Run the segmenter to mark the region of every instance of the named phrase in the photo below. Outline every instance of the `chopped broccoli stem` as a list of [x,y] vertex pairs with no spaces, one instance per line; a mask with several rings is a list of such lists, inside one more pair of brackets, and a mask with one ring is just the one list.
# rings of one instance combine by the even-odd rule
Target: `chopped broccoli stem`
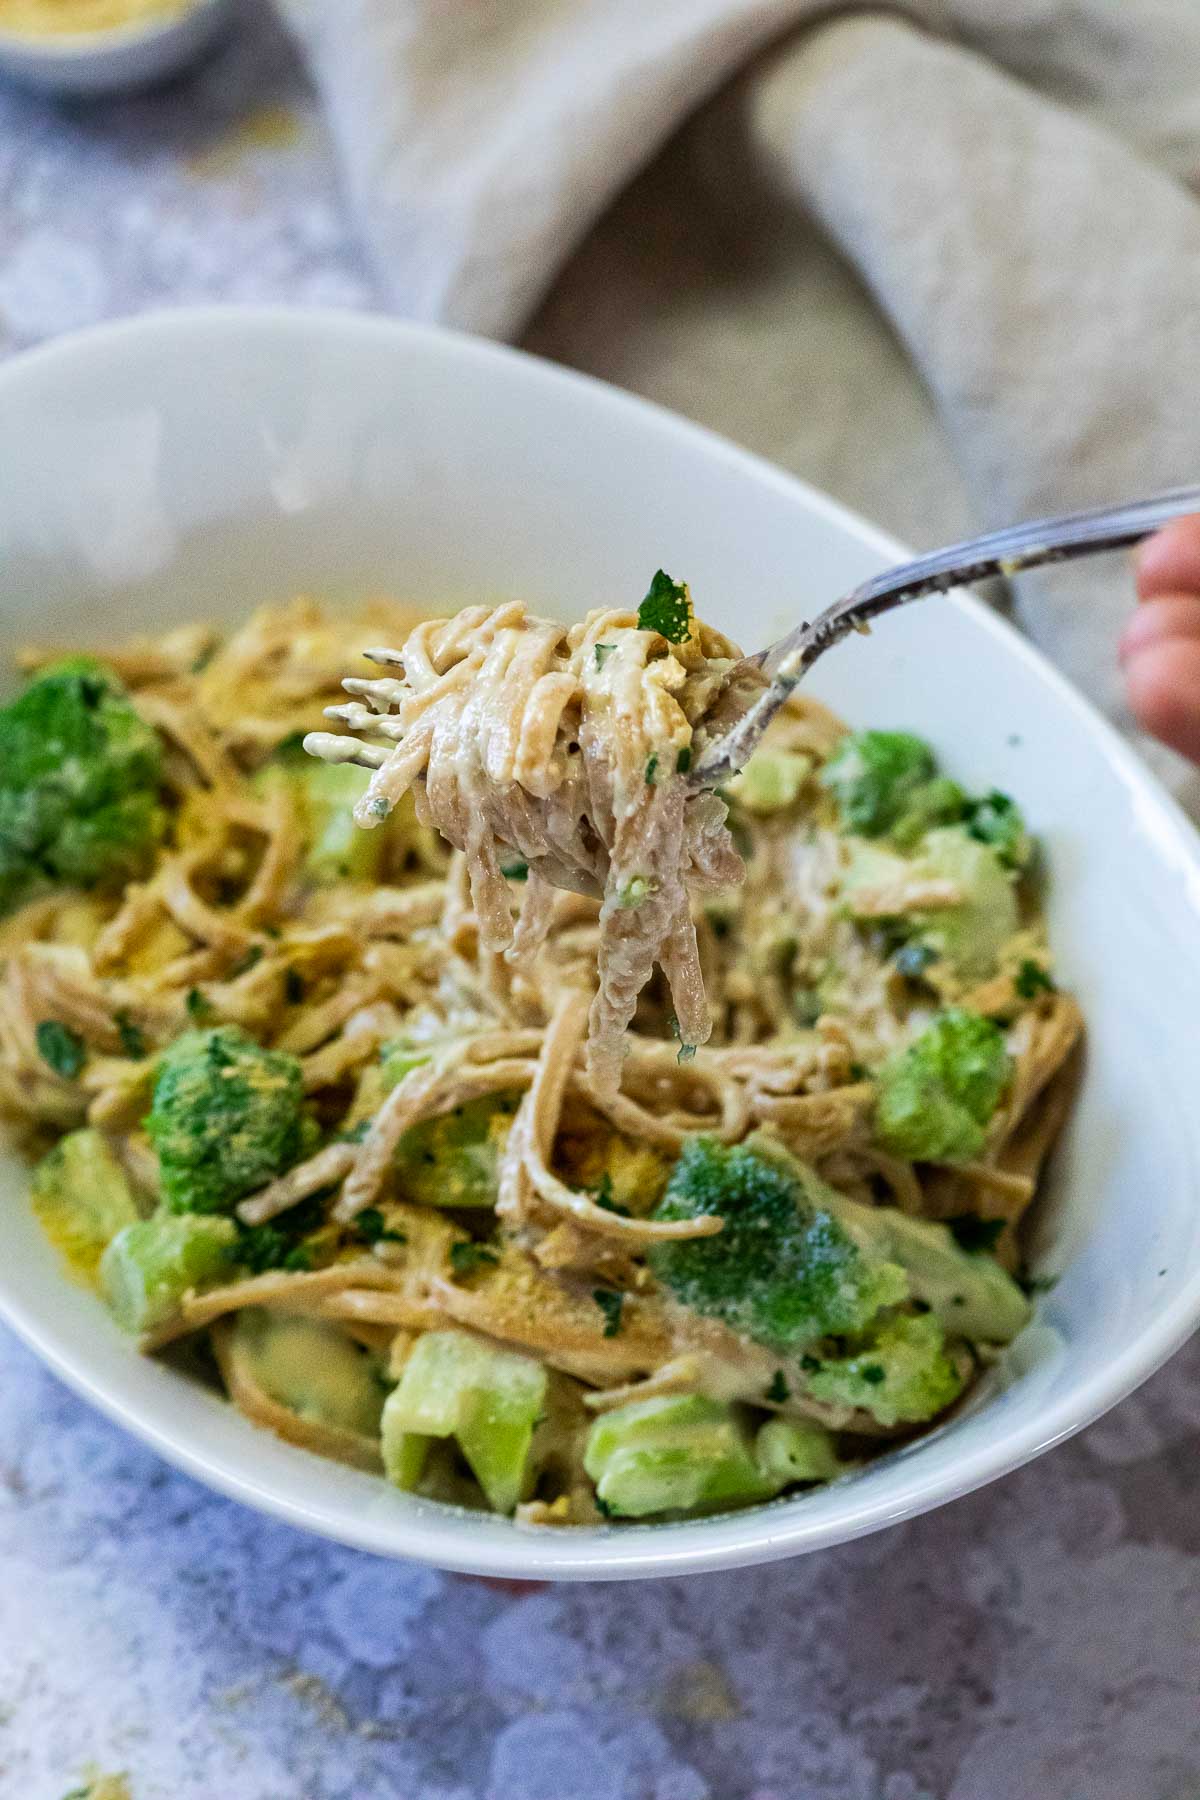
[[695,626],[694,614],[687,584],[674,582],[661,568],[654,576],[649,589],[638,609],[637,624],[640,629],[656,632],[671,643],[683,643],[693,634]]
[[90,1280],[109,1241],[125,1226],[139,1217],[125,1173],[101,1132],[85,1128],[65,1135],[37,1165],[32,1178],[32,1207],[44,1232],[75,1272]]
[[384,1397],[371,1357],[350,1340],[338,1325],[261,1308],[244,1308],[237,1314],[233,1329],[235,1344],[256,1383],[274,1400],[303,1419],[322,1426],[370,1438],[379,1436]]
[[911,1160],[968,1161],[982,1151],[988,1124],[1008,1085],[1012,1065],[1001,1032],[994,1022],[959,1008],[942,1012],[906,1049],[887,1061],[880,1073],[875,1115],[875,1133],[883,1148]]
[[1008,1343],[1024,1328],[1030,1317],[1029,1306],[1017,1283],[980,1244],[975,1250],[956,1242],[952,1231],[944,1223],[911,1216],[892,1206],[868,1206],[839,1195],[831,1203],[842,1226],[872,1254],[889,1258],[905,1270],[912,1298],[930,1308],[950,1333],[979,1342]]
[[755,1459],[764,1482],[777,1491],[792,1484],[830,1481],[843,1471],[830,1432],[811,1421],[775,1418],[760,1427],[754,1446]]
[[138,716],[118,678],[100,663],[82,656],[44,670],[0,715],[0,914],[9,910],[43,889],[57,885],[117,887],[147,871],[165,827],[165,814],[158,800],[163,760],[157,734]]
[[798,801],[813,770],[813,758],[805,751],[778,750],[768,747],[756,751],[745,767],[729,784],[729,791],[741,806],[756,816],[767,816],[786,810]]
[[702,1136],[687,1141],[654,1218],[679,1219],[718,1215],[725,1221],[721,1233],[704,1239],[659,1243],[648,1257],[655,1276],[678,1301],[782,1352],[792,1352],[821,1337],[859,1331],[878,1311],[907,1297],[908,1284],[897,1264],[869,1256],[848,1235],[829,1208],[832,1191],[809,1169],[763,1139],[730,1148]]
[[600,1416],[590,1429],[584,1455],[584,1468],[594,1483],[603,1512],[616,1516],[641,1517],[664,1512],[693,1512],[763,1500],[778,1491],[778,1485],[764,1478],[754,1455],[754,1444],[741,1412],[727,1404],[698,1395],[664,1397],[631,1403]]
[[172,1211],[209,1213],[230,1211],[237,1202],[278,1175],[300,1158],[307,1146],[301,1071],[298,1059],[284,1053],[264,1050],[234,1026],[184,1034],[161,1056],[146,1130],[158,1155],[163,1199]]
[[382,1429],[385,1472],[396,1485],[410,1488],[419,1480],[428,1440],[454,1437],[494,1512],[510,1514],[524,1493],[534,1427],[545,1406],[547,1371],[532,1358],[489,1346],[463,1332],[452,1329],[423,1333],[408,1357],[400,1381],[383,1408]]
[[174,1315],[185,1292],[227,1272],[236,1255],[237,1231],[231,1219],[160,1210],[153,1217],[128,1224],[112,1238],[99,1263],[101,1289],[119,1326],[136,1335],[152,1330]]
[[512,1095],[497,1094],[470,1101],[441,1116],[423,1121],[402,1135],[394,1160],[397,1186],[405,1199],[422,1204],[444,1207],[488,1208],[495,1205],[498,1193],[499,1163],[513,1121]]

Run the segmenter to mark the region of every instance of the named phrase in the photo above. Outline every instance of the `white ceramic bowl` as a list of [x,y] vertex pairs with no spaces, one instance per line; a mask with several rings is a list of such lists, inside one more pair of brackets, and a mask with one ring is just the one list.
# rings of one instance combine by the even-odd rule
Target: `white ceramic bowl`
[[190,0],[178,13],[143,20],[97,32],[65,33],[36,37],[0,28],[0,72],[25,86],[60,95],[90,96],[137,91],[176,76],[197,61],[213,44],[231,20],[235,0]]
[[[300,589],[330,598],[388,589],[433,604],[512,594],[564,616],[639,594],[659,564],[691,580],[703,614],[749,647],[895,557],[900,548],[826,498],[682,420],[603,386],[481,341],[333,313],[207,311],[145,319],[68,339],[0,368],[0,637],[99,641],[209,613],[228,617]],[[133,1351],[90,1296],[68,1285],[25,1205],[26,1173],[11,1155],[0,1164],[0,1308],[11,1325],[78,1391],[204,1482],[294,1523],[372,1550],[495,1575],[612,1578],[710,1569],[790,1555],[852,1538],[959,1496],[1058,1443],[1129,1392],[1181,1343],[1200,1319],[1200,1056],[1200,845],[1193,831],[1118,739],[1024,642],[965,597],[905,611],[822,662],[812,686],[853,722],[916,728],[934,741],[957,776],[1014,791],[1049,851],[1051,927],[1063,974],[1080,995],[1091,1027],[1087,1080],[1042,1211],[1041,1267],[1064,1274],[1031,1326],[963,1417],[843,1483],[752,1511],[697,1522],[541,1533],[423,1502],[271,1439],[209,1393]]]

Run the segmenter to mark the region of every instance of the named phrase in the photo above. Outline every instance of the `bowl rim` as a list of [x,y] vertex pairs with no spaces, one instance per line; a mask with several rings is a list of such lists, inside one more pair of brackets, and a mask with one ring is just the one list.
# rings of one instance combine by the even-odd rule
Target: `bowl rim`
[[[203,14],[223,9],[229,0],[180,0],[175,11],[82,31],[58,32],[41,36],[0,25],[0,56],[35,61],[75,63],[139,48],[171,36]],[[71,337],[88,335],[99,326],[66,335]],[[47,346],[37,346],[34,350],[20,353],[16,360]]]
[[[447,1570],[503,1577],[612,1580],[664,1576],[752,1565],[846,1542],[958,1499],[1063,1442],[1131,1393],[1187,1341],[1200,1322],[1200,1261],[1175,1295],[1119,1355],[1095,1366],[1034,1418],[1002,1428],[943,1470],[924,1470],[918,1458],[893,1464],[887,1490],[856,1499],[857,1479],[818,1492],[844,1497],[835,1518],[806,1517],[804,1496],[700,1521],[533,1532],[455,1509],[431,1507],[379,1516],[368,1507],[351,1519],[346,1508],[281,1492],[254,1471],[252,1455],[200,1451],[162,1419],[163,1409],[110,1390],[56,1335],[46,1320],[0,1283],[0,1317],[74,1392],[203,1484],[274,1517],[361,1550],[427,1562]],[[522,380],[575,391],[584,405],[615,412],[698,447],[828,521],[886,559],[910,554],[897,540],[805,481],[653,401],[516,348],[437,326],[330,308],[209,306],[158,311],[91,327],[25,351],[0,367],[0,398],[98,355],[191,336],[341,338],[448,358],[465,368],[516,367]],[[951,603],[970,614],[980,632],[1002,643],[1093,741],[1123,786],[1157,849],[1185,865],[1200,898],[1200,832],[1115,728],[1023,635],[973,595],[956,590]]]

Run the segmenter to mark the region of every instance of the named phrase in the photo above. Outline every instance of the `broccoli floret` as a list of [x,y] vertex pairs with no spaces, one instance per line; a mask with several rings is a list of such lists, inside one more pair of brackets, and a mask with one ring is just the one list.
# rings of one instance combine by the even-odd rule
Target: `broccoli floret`
[[821,771],[821,783],[834,795],[845,829],[871,838],[889,832],[910,804],[916,791],[937,776],[936,760],[930,746],[911,733],[871,730],[847,736],[837,747]]
[[959,1008],[942,1012],[905,1050],[889,1060],[880,1072],[875,1114],[875,1134],[885,1149],[911,1160],[966,1161],[977,1155],[983,1147],[986,1128],[1010,1080],[1011,1064],[1002,1033],[994,1022]]
[[973,838],[992,847],[1006,867],[1021,869],[1027,866],[1031,858],[1032,846],[1020,809],[1010,796],[996,789],[968,805],[966,813],[967,828]]
[[446,1115],[421,1122],[402,1135],[395,1156],[398,1188],[407,1200],[427,1205],[476,1208],[496,1205],[499,1164],[516,1108],[516,1096],[500,1094],[465,1103]]
[[867,1410],[883,1427],[928,1421],[949,1406],[961,1392],[966,1378],[946,1351],[944,1330],[935,1316],[898,1314],[885,1319],[868,1333],[850,1342],[846,1355],[823,1359],[808,1378],[809,1393],[819,1401]]
[[303,1113],[301,1067],[294,1056],[261,1048],[236,1027],[228,1026],[183,1035],[163,1054],[145,1127],[158,1154],[163,1198],[171,1211],[208,1213],[227,1212],[240,1200],[284,1171],[303,1154],[312,1130]]
[[947,776],[937,776],[915,788],[907,798],[890,831],[890,840],[902,849],[909,849],[916,845],[924,834],[934,828],[961,820],[968,803],[961,787]]
[[0,913],[9,910],[43,887],[60,884],[115,887],[146,872],[166,824],[159,798],[162,762],[159,739],[137,714],[117,678],[101,664],[79,657],[47,670],[0,713]]
[[82,1129],[65,1135],[35,1168],[32,1180],[32,1206],[42,1228],[73,1269],[86,1278],[91,1278],[108,1243],[123,1227],[134,1222],[138,1215],[127,1178],[106,1139],[95,1129]]
[[654,576],[649,589],[638,609],[637,624],[640,629],[654,631],[672,643],[683,643],[692,635],[694,628],[694,614],[687,584],[674,582],[661,568]]
[[826,1201],[829,1191],[814,1173],[781,1150],[758,1141],[731,1148],[701,1136],[687,1141],[654,1218],[664,1220],[719,1215],[725,1221],[721,1233],[704,1239],[658,1243],[649,1255],[654,1274],[678,1301],[782,1352],[794,1351],[819,1338],[861,1330],[879,1309],[907,1297],[907,1281],[898,1265],[866,1255],[839,1224]]
[[126,1225],[112,1239],[100,1260],[99,1273],[103,1294],[118,1324],[134,1335],[154,1329],[175,1313],[185,1292],[226,1272],[234,1260],[237,1235],[234,1223],[228,1219],[161,1210],[152,1217]]

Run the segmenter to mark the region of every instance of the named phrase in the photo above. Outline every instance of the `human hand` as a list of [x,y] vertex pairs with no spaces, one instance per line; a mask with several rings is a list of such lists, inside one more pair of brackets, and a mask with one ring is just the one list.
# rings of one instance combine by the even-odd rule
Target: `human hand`
[[1200,766],[1200,515],[1176,520],[1142,544],[1134,557],[1138,608],[1122,635],[1119,650],[1130,706],[1144,729]]

